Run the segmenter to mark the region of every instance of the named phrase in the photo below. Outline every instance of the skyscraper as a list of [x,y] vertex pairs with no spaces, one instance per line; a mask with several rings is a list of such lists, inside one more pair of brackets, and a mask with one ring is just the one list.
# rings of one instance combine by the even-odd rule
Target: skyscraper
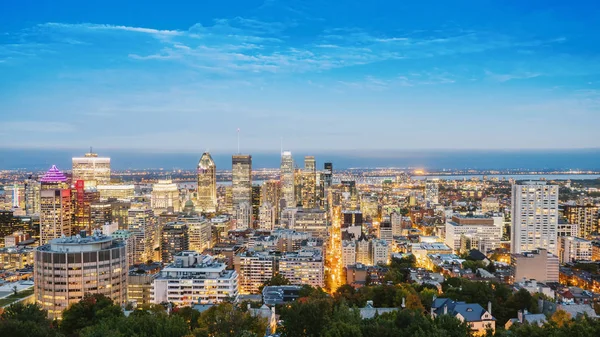
[[301,185],[302,189],[301,193],[302,199],[302,207],[307,208],[313,208],[317,207],[317,188],[316,184],[317,180],[316,173],[316,164],[314,156],[305,156],[305,167],[302,173],[302,181]]
[[439,202],[439,197],[438,182],[435,180],[431,181],[426,181],[425,184],[425,201],[431,204],[438,204]]
[[155,184],[153,186],[151,197],[151,204],[154,214],[158,215],[164,212],[172,211],[176,212],[180,211],[180,207],[179,192],[177,185],[170,180],[160,180]]
[[512,186],[512,211],[511,250],[512,254],[520,254],[524,252],[529,252],[538,249],[546,249],[553,254],[557,254],[558,200],[558,185],[548,185],[543,181],[527,181],[516,183]]
[[63,235],[67,236],[71,236],[72,220],[71,197],[71,191],[68,187],[67,178],[54,164],[40,180],[41,184],[40,199],[40,244],[47,244],[51,239],[59,238]]
[[234,212],[243,202],[251,206],[252,186],[252,157],[249,155],[232,155],[232,205]]
[[281,196],[285,203],[285,207],[295,207],[296,205],[294,191],[295,178],[294,175],[294,165],[292,155],[290,151],[283,151],[281,157],[280,177],[281,185]]
[[198,173],[198,198],[197,209],[203,212],[215,212],[217,207],[217,193],[216,170],[216,166],[209,152],[204,152],[198,164],[197,175]]
[[102,184],[108,184],[110,181],[111,168],[110,170],[110,158],[106,157],[98,157],[98,154],[94,153],[86,153],[83,157],[72,157],[72,165],[73,181],[82,180],[85,182],[85,186],[94,186]]

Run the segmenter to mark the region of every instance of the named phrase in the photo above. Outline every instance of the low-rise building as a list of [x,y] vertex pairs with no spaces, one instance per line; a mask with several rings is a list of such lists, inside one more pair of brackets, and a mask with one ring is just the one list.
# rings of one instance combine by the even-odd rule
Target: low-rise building
[[190,306],[194,304],[219,303],[229,299],[236,303],[239,295],[238,276],[236,270],[227,270],[225,263],[218,262],[211,256],[191,251],[185,251],[175,255],[174,262],[164,268],[154,281],[151,295],[152,303],[159,304],[165,302],[171,302],[178,306]]
[[592,260],[592,241],[577,237],[569,236],[558,237],[559,253],[559,261],[563,264],[575,261],[588,261]]
[[152,289],[154,280],[160,273],[161,265],[158,263],[154,263],[150,265],[144,264],[136,266],[130,269],[128,277],[127,294],[128,302],[134,302],[138,305],[148,304],[152,303]]
[[559,282],[559,261],[558,257],[550,253],[545,249],[541,249],[531,252],[527,252],[520,254],[511,254],[511,264],[513,280],[534,279],[540,282],[548,283],[549,282]]
[[302,250],[297,252],[290,252],[283,254],[279,260],[279,265],[278,272],[284,277],[289,280],[292,285],[309,285],[315,287],[324,287],[324,260],[320,251],[316,250]]

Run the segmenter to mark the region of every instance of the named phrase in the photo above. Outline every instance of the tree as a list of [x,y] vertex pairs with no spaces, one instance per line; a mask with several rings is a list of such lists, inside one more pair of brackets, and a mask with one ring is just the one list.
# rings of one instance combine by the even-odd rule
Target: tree
[[265,318],[253,317],[248,311],[244,311],[230,303],[222,303],[212,307],[201,314],[198,323],[198,327],[193,332],[195,336],[208,336],[219,337],[249,335],[264,336],[268,323]]
[[414,294],[411,294],[407,296],[406,301],[406,309],[419,311],[423,312],[425,309],[418,295]]
[[280,274],[278,272],[262,285],[258,289],[261,294],[263,289],[266,286],[276,286],[289,285],[291,284],[289,280]]
[[566,325],[571,321],[571,315],[567,312],[563,310],[558,310],[552,314],[550,318],[550,322],[553,322],[557,327],[561,328]]
[[0,336],[21,337],[57,337],[61,335],[48,318],[47,320],[47,312],[42,309],[38,304],[29,304],[25,305],[19,302],[5,308],[4,312],[0,316]]
[[281,317],[284,321],[284,325],[281,330],[284,337],[314,337],[321,336],[325,329],[330,326],[333,309],[333,302],[331,298],[303,298],[286,306],[282,307],[280,311]]
[[82,300],[72,305],[63,312],[60,327],[63,332],[64,333],[69,336],[79,336],[79,331],[86,327],[97,324],[104,319],[122,317],[123,315],[121,308],[117,305],[115,305],[111,299],[101,294],[86,294]]
[[188,336],[190,332],[189,327],[181,316],[175,315],[170,316],[163,314],[159,314],[141,310],[136,310],[128,317],[111,317],[105,318],[98,324],[84,328],[81,332],[81,337],[124,337],[131,336],[166,337],[181,337]]

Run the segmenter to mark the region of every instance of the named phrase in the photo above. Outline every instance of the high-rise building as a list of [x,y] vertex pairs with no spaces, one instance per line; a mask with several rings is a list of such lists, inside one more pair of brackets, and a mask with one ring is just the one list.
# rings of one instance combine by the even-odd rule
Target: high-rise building
[[370,259],[373,265],[382,264],[388,264],[389,262],[391,250],[390,247],[390,243],[386,242],[386,240],[374,239],[369,241],[370,249]]
[[81,230],[86,230],[91,234],[92,226],[92,218],[91,205],[100,200],[100,193],[94,188],[85,188],[85,182],[82,180],[77,180],[74,187],[71,192],[73,201],[72,205],[74,214],[73,219],[73,232],[78,232]]
[[130,201],[134,198],[135,190],[135,185],[131,184],[111,184],[109,185],[97,185],[96,188],[100,195],[100,200],[106,200],[113,199],[125,201]]
[[153,252],[156,235],[156,224],[154,215],[151,209],[141,208],[131,208],[128,212],[128,229],[134,237],[134,263],[145,263],[149,260],[153,260],[154,256]]
[[272,278],[277,269],[276,257],[268,252],[262,252],[246,251],[234,256],[234,266],[236,271],[239,276],[239,286],[241,294],[253,294],[258,293],[259,288]]
[[176,183],[174,183],[170,180],[159,180],[157,183],[153,184],[151,198],[151,204],[153,212],[158,215],[164,212],[170,212],[168,211],[176,212],[180,212],[180,206],[179,191]]
[[356,264],[356,241],[354,240],[343,240],[341,245],[342,251],[342,267],[344,268],[348,266]]
[[200,304],[214,304],[226,301],[237,302],[239,294],[238,275],[235,270],[228,270],[225,263],[218,262],[211,256],[189,251],[177,253],[174,258],[174,262],[164,268],[159,276],[154,280],[152,292],[152,302],[156,304],[167,302],[173,303],[179,307]]
[[59,238],[63,235],[67,236],[71,236],[72,224],[71,191],[68,186],[66,177],[56,166],[52,166],[50,170],[40,179],[41,184],[40,199],[40,244],[47,244],[51,239]]
[[252,157],[249,155],[232,155],[232,205],[234,212],[243,202],[251,206],[252,190]]
[[592,261],[592,241],[576,237],[568,236],[564,236],[559,238],[559,253],[558,255],[560,262],[564,264],[576,261]]
[[305,168],[301,171],[300,178],[300,195],[303,208],[315,208],[321,206],[318,204],[317,181],[316,163],[314,156],[305,156]]
[[293,212],[293,218],[291,222],[293,224],[290,228],[300,232],[310,233],[313,238],[317,238],[326,239],[328,236],[329,228],[327,220],[327,215],[326,211],[319,209],[299,209],[295,212]]
[[40,196],[41,184],[33,179],[27,179],[25,182],[25,209],[26,215],[40,215]]
[[511,254],[511,265],[513,281],[517,282],[534,279],[539,282],[547,283],[550,282],[559,282],[559,260],[557,256],[544,249],[534,250],[520,254]]
[[281,196],[280,195],[280,184],[281,184],[279,180],[269,180],[264,182],[261,188],[261,205],[262,205],[268,202],[275,208],[276,218],[275,220],[277,224],[278,222],[280,211]]
[[290,208],[296,207],[295,194],[294,186],[295,184],[295,172],[293,158],[291,152],[287,151],[283,151],[281,157],[280,177],[281,185],[281,197],[285,203],[285,207]]
[[113,223],[112,214],[112,206],[110,202],[102,201],[98,201],[100,202],[95,202],[91,203],[90,207],[91,219],[91,223],[94,228],[98,228],[101,227],[107,223]]
[[292,285],[309,285],[315,287],[324,287],[324,260],[320,251],[314,250],[302,250],[297,252],[290,252],[282,254],[279,260],[278,268],[279,274],[289,280]]
[[558,200],[558,185],[549,185],[543,181],[528,181],[524,182],[516,183],[512,186],[512,207],[511,252],[517,254],[538,249],[546,249],[553,254],[557,254]]
[[72,158],[72,172],[73,174],[72,181],[83,180],[86,186],[94,186],[102,184],[108,184],[110,181],[111,170],[110,165],[110,158],[106,157],[98,157],[97,153],[87,153],[82,157],[76,157]]
[[48,316],[52,319],[61,317],[61,313],[72,304],[80,301],[85,294],[102,294],[111,299],[117,304],[125,304],[127,299],[127,276],[128,270],[126,249],[124,243],[96,232],[92,237],[69,237],[54,239],[47,244],[38,247],[35,252],[34,264],[35,298],[37,303],[44,309],[48,311]]
[[564,216],[568,219],[569,223],[578,225],[579,231],[578,236],[582,238],[588,238],[593,233],[600,233],[600,205],[564,205]]
[[276,213],[276,208],[269,202],[264,202],[260,208],[259,213],[259,223],[258,228],[265,230],[271,230],[275,227]]
[[250,204],[245,202],[238,206],[235,210],[235,215],[236,223],[235,228],[242,230],[249,228],[251,224],[252,208]]
[[197,206],[196,208],[203,212],[215,212],[217,207],[217,191],[216,170],[216,166],[209,152],[204,152],[198,164],[197,175],[198,173],[198,187]]
[[251,223],[253,224],[257,222],[259,218],[259,211],[261,204],[260,199],[261,201],[261,186],[259,185],[253,185],[252,188],[251,204],[252,210],[252,218]]
[[438,183],[437,179],[432,181],[426,181],[425,184],[425,200],[426,202],[434,205],[439,203],[439,194]]
[[167,224],[161,228],[161,240],[160,244],[161,258],[163,263],[169,263],[173,261],[173,256],[180,252],[189,250],[189,243],[188,228],[185,223],[177,222]]
[[189,249],[190,250],[198,252],[202,252],[213,247],[212,232],[212,223],[208,220],[204,218],[189,218],[179,218],[179,221],[186,223],[188,229]]

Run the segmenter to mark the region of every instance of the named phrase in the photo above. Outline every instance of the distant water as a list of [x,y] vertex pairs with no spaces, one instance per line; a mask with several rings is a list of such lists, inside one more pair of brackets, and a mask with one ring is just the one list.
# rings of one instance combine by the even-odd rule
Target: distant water
[[[561,170],[573,169],[588,170],[600,170],[600,149],[587,149],[583,150],[565,150],[481,151],[473,151],[460,150],[452,151],[359,151],[328,152],[324,151],[311,153],[293,152],[297,165],[303,166],[303,155],[314,155],[317,161],[318,167],[322,168],[324,162],[332,162],[335,169],[387,167],[408,168],[423,168],[431,170],[446,169],[490,169]],[[162,168],[166,170],[179,169],[194,169],[202,153],[157,153],[94,149],[102,156],[111,156],[112,168],[118,170],[129,169]],[[59,168],[70,169],[72,156],[82,156],[87,151],[82,147],[81,151],[67,150],[22,150],[0,149],[0,169],[15,169],[22,168],[34,170],[45,170],[55,163]],[[280,166],[280,153],[252,153],[254,168],[273,168]],[[231,169],[231,153],[215,153],[212,154],[218,169]]]
[[599,179],[600,175],[594,174],[563,174],[559,175],[553,174],[539,174],[533,175],[525,174],[521,175],[511,174],[505,175],[447,175],[437,176],[433,175],[429,176],[412,176],[411,178],[415,180],[428,180],[435,179],[455,181],[456,180],[470,180],[473,178],[480,180],[485,176],[487,181],[494,178],[502,180],[503,179],[507,180],[511,179],[520,180],[538,180],[542,179],[549,180],[574,180],[595,179]]

